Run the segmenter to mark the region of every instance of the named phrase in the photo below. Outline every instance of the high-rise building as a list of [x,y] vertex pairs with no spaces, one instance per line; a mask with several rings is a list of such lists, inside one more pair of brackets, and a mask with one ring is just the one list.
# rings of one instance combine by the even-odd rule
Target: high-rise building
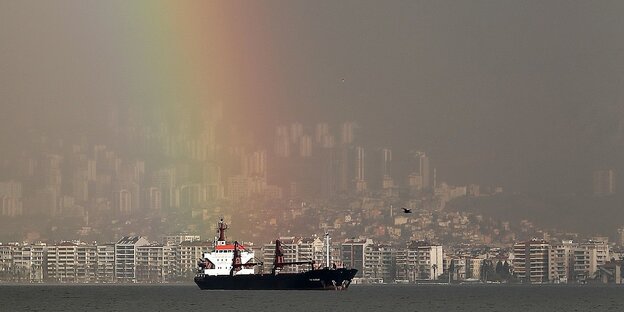
[[162,208],[165,210],[169,210],[174,206],[175,200],[175,188],[177,185],[178,180],[177,169],[173,167],[162,169],[156,171],[152,175],[151,185],[160,189],[162,197]]
[[299,144],[299,152],[300,157],[305,158],[311,157],[312,155],[312,139],[309,135],[305,135],[300,137]]
[[381,151],[381,166],[380,170],[381,176],[381,189],[388,189],[394,187],[394,182],[392,176],[392,150],[384,147]]
[[419,176],[422,183],[422,188],[427,189],[431,188],[431,179],[430,170],[429,159],[425,153],[420,151],[411,151],[410,154],[410,169],[409,176]]
[[58,208],[59,196],[60,191],[53,187],[48,186],[43,189],[37,191],[35,197],[36,207],[31,207],[37,209],[43,213],[48,215],[55,216],[59,215],[60,212]]
[[355,150],[355,188],[356,192],[363,192],[367,190],[367,185],[365,173],[365,152],[363,147],[356,147]]
[[250,185],[249,178],[241,175],[236,175],[238,176],[233,176],[228,178],[228,198],[233,201],[238,201],[246,198],[249,196],[250,192],[249,193]]
[[326,199],[335,196],[337,192],[337,182],[338,174],[337,176],[338,168],[336,158],[336,153],[335,149],[329,148],[322,148],[319,152],[321,158],[320,165],[321,166],[320,170],[321,178],[320,176],[321,188],[321,197]]
[[129,214],[133,211],[132,200],[132,193],[127,189],[122,189],[114,192],[114,209],[118,212],[122,214]]
[[605,170],[598,170],[593,172],[593,194],[599,196],[610,195],[615,193],[615,175],[614,170],[610,169]]
[[382,150],[381,148],[381,172],[382,176],[391,176],[392,174],[391,169],[392,171],[392,150],[387,148],[383,148]]
[[300,139],[303,135],[303,125],[300,123],[292,123],[290,126],[290,135],[291,143],[295,144],[299,142]]
[[289,127],[281,125],[276,127],[276,132],[274,150],[275,155],[278,157],[288,158],[290,156],[291,150],[290,146],[291,144],[289,136]]
[[260,177],[267,178],[267,158],[266,151],[256,151],[245,157],[244,156],[243,173],[244,175],[252,177]]
[[204,195],[204,191],[199,183],[194,183],[180,186],[179,193],[179,206],[180,210],[187,213],[198,208],[198,205],[205,199]]
[[624,227],[621,227],[617,229],[618,237],[619,238],[618,242],[620,246],[624,246]]
[[162,194],[159,188],[155,187],[151,187],[145,190],[145,201],[146,209],[149,211],[161,211],[162,209]]
[[5,182],[0,182],[0,216],[6,216],[13,217],[22,215],[23,212],[22,207],[22,184],[18,182],[14,181],[7,181]]
[[77,200],[81,202],[85,202],[89,200],[89,187],[88,172],[85,170],[79,170],[74,173],[72,181],[73,191],[72,196]]
[[337,155],[335,164],[337,173],[337,188],[340,193],[348,193],[350,190],[350,186],[353,169],[352,166],[353,163],[350,160],[351,151],[348,147],[344,146],[339,146],[337,149]]
[[354,131],[357,125],[353,122],[346,122],[341,125],[341,142],[339,142],[343,145],[349,145],[354,143]]
[[224,188],[222,182],[222,173],[221,166],[214,163],[208,163],[204,165],[203,174],[203,181],[206,186],[206,196],[208,200],[213,200],[222,199],[224,196]]
[[315,141],[317,144],[321,144],[323,140],[323,138],[330,135],[329,126],[327,123],[319,123],[316,125],[315,132]]
[[275,155],[278,157],[287,158],[289,157],[291,152],[290,149],[290,142],[287,134],[285,135],[278,135],[275,140]]

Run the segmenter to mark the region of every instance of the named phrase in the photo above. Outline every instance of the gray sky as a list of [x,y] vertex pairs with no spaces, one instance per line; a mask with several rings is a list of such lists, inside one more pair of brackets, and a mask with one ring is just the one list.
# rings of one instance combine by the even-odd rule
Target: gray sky
[[[370,145],[388,144],[397,149],[417,147],[430,151],[442,178],[457,183],[476,182],[501,184],[521,189],[566,191],[580,189],[589,184],[592,169],[606,167],[620,168],[623,157],[624,105],[624,1],[259,1],[234,7],[237,11],[224,13],[232,18],[251,16],[270,38],[246,38],[253,30],[244,24],[237,34],[244,41],[265,42],[272,46],[262,49],[278,66],[258,75],[242,72],[250,86],[275,90],[273,97],[239,105],[262,106],[285,121],[358,120]],[[100,12],[106,5],[80,1],[19,2],[5,0],[0,2],[0,102],[4,112],[0,118],[2,129],[19,129],[33,120],[57,126],[91,115],[105,104],[125,100],[124,71],[118,61],[125,51],[108,47],[101,38],[111,29],[122,32],[117,19],[102,19]],[[149,42],[126,42],[130,50],[149,48]],[[268,126],[273,117],[260,116]],[[257,77],[273,77],[269,83]]]

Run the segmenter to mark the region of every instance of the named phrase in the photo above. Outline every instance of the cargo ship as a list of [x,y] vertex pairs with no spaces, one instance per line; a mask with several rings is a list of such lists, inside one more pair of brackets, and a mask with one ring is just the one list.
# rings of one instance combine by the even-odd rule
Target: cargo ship
[[[318,266],[314,261],[285,262],[283,248],[280,240],[275,240],[275,254],[271,272],[263,273],[256,273],[256,267],[262,267],[263,263],[255,260],[254,252],[236,241],[228,243],[225,237],[227,226],[222,218],[218,225],[218,237],[215,241],[213,251],[204,253],[198,263],[198,271],[193,281],[203,290],[346,290],[357,272],[357,269],[339,268],[335,265],[330,265],[329,246],[329,234],[325,233],[326,257],[325,265]],[[309,269],[302,272],[293,273],[281,272],[283,267],[292,265],[309,265]]]

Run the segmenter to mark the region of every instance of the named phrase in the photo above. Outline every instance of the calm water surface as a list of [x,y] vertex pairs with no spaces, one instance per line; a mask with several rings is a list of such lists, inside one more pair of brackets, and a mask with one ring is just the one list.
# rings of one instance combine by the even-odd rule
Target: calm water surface
[[0,311],[179,311],[272,311],[423,311],[624,311],[624,287],[580,286],[508,286],[504,285],[468,286],[413,286],[409,285],[383,286],[370,286],[352,285],[348,291],[339,292],[333,291],[202,291],[193,285],[159,285],[155,286],[135,285],[129,286],[113,285],[1,285],[0,290]]

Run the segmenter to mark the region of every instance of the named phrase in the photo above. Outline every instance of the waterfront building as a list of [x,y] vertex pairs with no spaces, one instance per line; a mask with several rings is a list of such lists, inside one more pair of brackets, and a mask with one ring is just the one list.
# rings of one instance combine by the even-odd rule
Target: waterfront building
[[28,244],[11,248],[12,271],[17,273],[18,280],[23,280],[31,282],[43,282],[44,278],[45,270],[44,266],[46,262],[45,255],[46,257],[46,245],[41,243],[36,244]]
[[93,282],[97,281],[97,275],[98,259],[97,246],[93,245],[83,244],[78,244],[75,250],[76,254],[75,256],[76,262],[75,266],[76,274],[76,281],[82,283],[89,282]]
[[166,282],[177,273],[176,260],[177,246],[156,244],[136,246],[136,261],[135,272],[136,282],[151,283]]
[[341,255],[344,266],[348,268],[354,268],[358,270],[358,271],[355,277],[364,277],[365,259],[365,251],[367,247],[373,244],[372,239],[347,239],[341,245]]
[[373,283],[382,282],[393,282],[396,280],[397,266],[397,249],[391,246],[376,244],[370,244],[365,248],[364,259],[364,272],[363,277]]
[[516,243],[513,247],[513,251],[514,257],[513,262],[514,274],[520,279],[529,283],[544,283],[548,281],[549,267],[549,260],[550,244],[543,240],[533,239],[528,241]]
[[482,272],[482,268],[485,260],[486,259],[469,257],[465,259],[466,270],[465,268],[466,276],[465,274],[466,279],[481,279]]
[[64,242],[59,244],[48,246],[47,253],[47,280],[58,282],[77,282],[76,271],[76,253],[77,245],[72,242]]
[[412,281],[420,279],[435,280],[443,273],[444,265],[444,253],[442,245],[433,244],[422,241],[415,241],[409,243],[407,247],[407,265],[409,270],[408,279]]
[[115,244],[105,244],[96,246],[97,258],[96,281],[102,283],[110,283],[114,282],[115,270]]
[[177,257],[177,263],[179,271],[182,276],[189,275],[193,275],[197,270],[197,261],[202,258],[203,253],[211,252],[213,248],[213,242],[205,242],[197,240],[186,240],[179,243]]
[[553,283],[566,283],[572,280],[573,274],[573,268],[575,244],[571,241],[565,240],[560,243],[551,245],[551,248],[549,258],[549,281]]
[[136,282],[137,252],[138,247],[145,246],[150,244],[146,238],[138,236],[127,236],[120,239],[115,245],[115,282]]
[[599,266],[606,264],[610,260],[609,255],[609,246],[606,242],[594,241],[589,241],[587,242],[581,243],[575,246],[573,253],[574,260],[574,264],[573,268],[574,272],[574,278],[580,281],[593,278],[595,277]]

